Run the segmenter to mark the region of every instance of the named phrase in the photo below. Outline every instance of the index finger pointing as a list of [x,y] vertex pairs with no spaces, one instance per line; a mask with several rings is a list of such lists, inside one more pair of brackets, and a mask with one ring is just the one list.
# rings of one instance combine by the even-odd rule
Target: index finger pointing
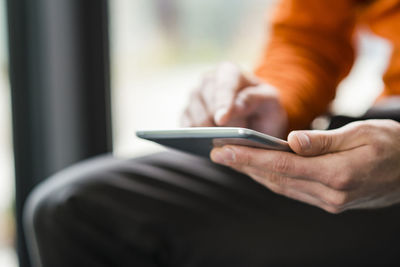
[[223,125],[227,123],[230,118],[233,109],[235,98],[238,92],[246,85],[247,81],[238,66],[234,64],[230,63],[222,63],[218,68],[216,73],[216,77],[215,86],[216,86],[214,110],[214,120],[217,125]]

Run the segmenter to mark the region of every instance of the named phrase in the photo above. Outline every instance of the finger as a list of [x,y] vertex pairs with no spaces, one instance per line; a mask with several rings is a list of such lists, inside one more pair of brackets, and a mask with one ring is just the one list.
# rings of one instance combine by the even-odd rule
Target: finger
[[[260,85],[258,86],[251,86],[247,87],[239,92],[237,94],[233,103],[232,109],[232,113],[233,113],[235,117],[247,117],[251,115],[256,111],[263,113],[268,112],[269,106],[268,104],[270,100],[277,100],[277,94],[267,85]],[[261,111],[260,107],[263,109]]]
[[307,180],[318,182],[335,189],[345,190],[349,190],[355,186],[350,180],[353,171],[350,164],[349,160],[343,160],[342,155],[330,154],[312,158],[304,157],[288,152],[261,149],[239,146],[228,145],[220,148],[215,148],[210,152],[211,160],[217,163],[232,167],[237,167],[242,165],[249,166],[270,172],[298,179]]
[[247,119],[243,117],[239,117],[233,116],[230,120],[223,125],[225,127],[236,127],[245,128],[249,128],[249,124]]
[[217,163],[229,166],[247,166],[256,168],[271,172],[278,173],[286,176],[295,177],[313,177],[312,169],[306,168],[311,164],[306,160],[309,159],[289,152],[276,151],[235,145],[226,145],[226,146],[215,148],[210,152],[211,160]]
[[237,97],[234,111],[235,117],[245,117],[248,123],[248,128],[257,129],[261,132],[268,133],[274,136],[287,138],[287,127],[288,121],[287,114],[279,102],[277,90],[273,87],[266,84],[259,84],[258,86],[248,87],[239,92]]
[[[271,100],[278,100],[278,94],[275,88],[266,84],[260,84],[256,86],[249,86],[242,90],[243,91],[238,92],[235,103],[235,110],[243,112],[247,112],[247,114],[253,113],[256,109],[260,109],[260,107],[263,103],[267,103]],[[262,113],[269,112],[274,107],[270,107],[270,105],[266,105],[261,107],[264,108],[259,112]]]
[[306,131],[294,131],[289,134],[288,138],[288,142],[293,151],[300,155],[307,156],[312,156],[335,152],[348,150],[370,143],[370,138],[375,128],[370,121],[361,121],[359,122],[354,122],[346,125],[338,129],[325,131],[316,130]]
[[342,210],[329,205],[325,202],[314,196],[304,192],[288,187],[282,187],[268,180],[263,179],[256,175],[250,175],[251,178],[270,189],[273,192],[304,203],[317,207],[321,208],[331,213],[338,213]]
[[267,101],[267,98],[263,96],[256,97],[256,93],[257,87],[247,87],[239,92],[236,97],[231,108],[229,115],[225,117],[223,122],[223,126],[228,127],[239,127],[248,128],[250,123],[249,116],[254,115],[255,110],[262,104],[262,101]]
[[214,120],[217,125],[221,126],[227,123],[231,119],[236,96],[239,91],[249,83],[241,72],[238,66],[231,63],[222,63],[218,68],[216,72],[215,81],[215,85],[216,89],[215,94],[215,98],[213,110],[214,110]]
[[296,179],[278,174],[270,172],[266,172],[262,170],[256,168],[245,166],[235,167],[235,170],[246,174],[252,177],[252,178],[256,177],[258,182],[271,184],[283,191],[291,190],[305,194],[306,194],[312,197],[325,205],[335,209],[339,211],[345,209],[348,205],[353,204],[352,193],[338,190],[335,190],[320,183],[312,181],[302,180]]
[[191,127],[191,119],[189,118],[187,110],[182,114],[182,115],[180,119],[180,122],[179,123],[181,127]]
[[215,79],[216,73],[215,71],[210,71],[205,74],[203,78],[200,86],[198,91],[201,98],[208,113],[214,115],[215,90],[216,91],[217,89],[215,83]]
[[[251,123],[250,116],[254,118],[257,116],[264,116],[267,114],[270,116],[276,116],[271,113],[278,113],[276,109],[280,108],[279,104],[277,100],[277,94],[275,90],[271,87],[265,84],[259,84],[261,85],[248,87],[238,92],[233,104],[231,115],[230,119],[224,123],[224,126],[249,127],[249,123]],[[267,130],[273,125],[258,125]],[[276,114],[277,117],[281,114]]]
[[288,188],[287,189],[283,189],[276,186],[268,181],[265,181],[261,183],[264,185],[272,191],[276,193],[287,197],[307,204],[321,208],[325,210],[331,210],[331,207],[330,207],[326,204],[318,199],[308,194]]
[[191,126],[198,127],[210,127],[215,126],[214,122],[213,121],[212,116],[206,108],[205,103],[200,93],[195,93],[193,96],[190,106],[188,108],[188,115],[189,117],[191,122]]
[[246,165],[261,169],[267,171],[298,179],[307,180],[318,182],[336,190],[347,191],[352,191],[360,187],[363,183],[363,179],[370,169],[365,167],[370,165],[365,156],[371,153],[371,146],[362,146],[347,152],[330,153],[314,157],[304,157],[288,152],[261,149],[242,146],[227,145],[221,148],[214,148],[211,152],[211,159],[215,162],[231,167],[235,166]]
[[198,117],[193,117],[191,113],[190,113],[189,110],[185,111],[180,120],[180,125],[183,127],[214,127],[216,126],[213,121],[210,117],[204,117],[203,119]]
[[184,127],[215,126],[211,117],[206,108],[199,88],[193,90],[191,94],[189,99],[189,103],[184,112],[181,118],[181,125]]

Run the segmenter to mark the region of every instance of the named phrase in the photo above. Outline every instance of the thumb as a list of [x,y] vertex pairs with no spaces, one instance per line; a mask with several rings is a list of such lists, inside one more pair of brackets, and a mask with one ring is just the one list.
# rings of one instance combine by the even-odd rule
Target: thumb
[[355,148],[369,143],[371,135],[368,133],[369,125],[365,123],[354,122],[337,129],[331,130],[320,130],[298,131],[292,131],[288,137],[288,142],[293,151],[298,154],[304,156],[313,156],[347,150]]
[[297,154],[304,156],[314,156],[328,153],[335,152],[341,149],[342,140],[343,136],[339,133],[335,133],[332,131],[317,131],[314,130],[310,131],[291,131],[288,137],[288,141],[289,145],[293,151]]

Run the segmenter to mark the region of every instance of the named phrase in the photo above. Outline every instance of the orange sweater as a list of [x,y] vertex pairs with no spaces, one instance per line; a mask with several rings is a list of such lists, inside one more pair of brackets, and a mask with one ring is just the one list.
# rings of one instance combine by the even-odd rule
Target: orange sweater
[[279,90],[282,104],[288,113],[290,129],[301,129],[307,127],[315,117],[327,111],[328,104],[333,100],[338,83],[349,73],[355,57],[353,36],[356,28],[360,26],[367,26],[376,34],[388,39],[393,44],[392,57],[383,79],[385,84],[383,96],[400,94],[400,0],[281,0],[272,21],[272,33],[264,54],[261,65],[256,69],[256,75],[273,85]]

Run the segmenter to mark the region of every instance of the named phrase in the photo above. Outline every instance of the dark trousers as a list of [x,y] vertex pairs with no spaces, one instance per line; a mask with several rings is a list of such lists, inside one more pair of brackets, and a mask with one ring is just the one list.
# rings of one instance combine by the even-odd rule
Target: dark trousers
[[26,231],[31,254],[36,263],[45,266],[177,266],[251,266],[313,265],[330,266],[335,265],[400,264],[400,205],[374,210],[356,210],[333,215],[314,207],[275,194],[246,176],[224,167],[213,164],[209,160],[177,152],[166,152],[145,157],[129,160],[105,156],[86,161],[62,171],[39,186],[30,197],[25,212]]

